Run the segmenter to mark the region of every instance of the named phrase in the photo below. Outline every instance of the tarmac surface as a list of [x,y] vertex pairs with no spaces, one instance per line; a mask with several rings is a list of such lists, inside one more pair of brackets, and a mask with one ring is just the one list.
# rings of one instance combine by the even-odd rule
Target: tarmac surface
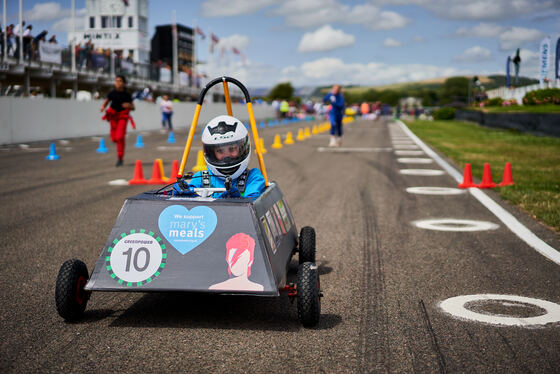
[[[466,191],[427,189],[455,194],[433,195],[406,192],[409,187],[457,187],[457,183],[446,173],[439,175],[403,175],[401,169],[443,169],[420,151],[401,128],[390,120],[358,121],[345,126],[344,145],[339,149],[327,148],[328,135],[324,133],[278,150],[270,147],[274,135],[313,124],[308,122],[260,130],[269,152],[264,156],[269,177],[278,183],[291,207],[298,229],[308,224],[317,230],[317,257],[323,294],[321,320],[317,328],[305,329],[298,323],[296,305],[286,296],[271,298],[175,293],[93,293],[81,323],[66,323],[57,314],[54,301],[55,280],[61,263],[70,258],[81,258],[91,272],[126,197],[152,187],[108,185],[110,181],[132,178],[135,159],[141,159],[148,178],[154,158],[162,158],[168,176],[172,159],[180,159],[186,136],[184,128],[176,132],[177,144],[167,144],[167,135],[158,132],[144,133],[145,149],[133,148],[136,132],[129,133],[124,167],[115,168],[115,146],[109,143],[109,155],[96,154],[99,139],[83,138],[56,143],[60,161],[46,161],[49,143],[0,147],[0,204],[3,210],[0,220],[0,373],[57,372],[218,372],[441,373],[471,372],[544,373],[560,372],[560,314],[556,308],[560,302],[560,265],[536,252]],[[484,192],[552,247],[560,250],[560,236],[490,192]],[[418,227],[413,222],[430,219],[476,220],[473,224],[446,222],[435,231]],[[442,302],[456,296],[491,294],[463,301],[446,311]],[[490,223],[480,231],[446,231],[452,229],[478,228],[478,221]],[[294,278],[298,260],[294,257],[289,275]],[[190,153],[189,168],[196,159],[196,153]]]

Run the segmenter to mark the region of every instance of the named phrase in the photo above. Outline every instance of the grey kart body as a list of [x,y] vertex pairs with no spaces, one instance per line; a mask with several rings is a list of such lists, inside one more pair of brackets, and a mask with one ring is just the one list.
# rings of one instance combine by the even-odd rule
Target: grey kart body
[[[279,291],[286,283],[287,268],[298,243],[297,231],[293,217],[280,189],[275,183],[271,184],[259,198],[216,199],[205,197],[180,197],[147,192],[131,197],[126,200],[85,288],[86,291],[132,291],[147,292],[175,291],[208,292],[223,294],[246,294],[266,296],[279,296]],[[254,249],[252,255],[245,247],[254,239]],[[225,248],[229,240],[229,249]]]

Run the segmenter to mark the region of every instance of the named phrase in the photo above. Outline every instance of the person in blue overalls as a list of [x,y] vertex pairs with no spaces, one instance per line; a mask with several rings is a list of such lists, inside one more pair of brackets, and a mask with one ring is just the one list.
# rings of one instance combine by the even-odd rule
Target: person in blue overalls
[[204,129],[202,133],[202,141],[204,157],[209,171],[196,172],[188,186],[175,184],[173,193],[185,195],[193,194],[193,188],[225,188],[227,182],[231,187],[223,193],[216,193],[212,196],[217,198],[232,197],[258,197],[265,191],[265,179],[258,168],[248,169],[250,159],[251,149],[248,132],[242,122],[231,116],[221,115],[211,120]]
[[340,147],[342,143],[342,137],[343,133],[342,126],[342,120],[344,112],[345,106],[344,97],[341,91],[341,87],[338,85],[334,85],[331,92],[330,92],[324,97],[323,102],[327,103],[331,105],[331,109],[329,115],[331,126],[329,147],[333,147],[336,146]]

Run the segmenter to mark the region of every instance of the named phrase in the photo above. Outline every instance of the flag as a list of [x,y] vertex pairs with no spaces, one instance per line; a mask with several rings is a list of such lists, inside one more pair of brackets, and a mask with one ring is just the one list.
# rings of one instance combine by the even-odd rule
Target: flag
[[244,65],[246,63],[246,59],[243,53],[235,47],[232,47],[232,51],[233,53],[239,55],[242,59]]
[[558,40],[556,43],[556,67],[554,71],[554,76],[558,81],[560,78],[560,54],[560,38],[558,38]]
[[215,34],[211,33],[210,54],[214,52],[214,48],[217,43],[219,43],[219,39],[220,40]]
[[540,67],[540,85],[544,88],[544,82],[547,77],[550,64],[550,57],[551,53],[550,50],[551,39],[547,35],[542,41],[540,47],[541,66]]
[[204,32],[197,26],[195,29],[195,34],[196,34],[200,35],[203,40],[204,40],[206,36]]
[[506,87],[508,87],[508,89],[511,85],[510,79],[510,75],[511,57],[509,56],[507,57],[506,68]]

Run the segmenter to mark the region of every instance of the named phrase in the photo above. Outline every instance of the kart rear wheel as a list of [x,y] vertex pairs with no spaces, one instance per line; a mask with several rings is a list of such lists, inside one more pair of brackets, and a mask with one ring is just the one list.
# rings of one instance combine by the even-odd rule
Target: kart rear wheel
[[89,275],[86,264],[77,259],[70,259],[63,264],[60,269],[57,277],[55,293],[56,308],[59,315],[67,321],[74,321],[78,320],[82,317],[85,310],[90,293],[83,289],[88,279]]
[[317,325],[319,321],[321,312],[320,297],[320,283],[318,269],[316,263],[306,262],[299,265],[297,283],[297,300],[298,318],[304,327],[313,327]]
[[315,246],[316,236],[314,228],[309,226],[306,226],[301,229],[299,239],[299,263],[302,264],[308,262],[315,263],[316,257],[316,248]]

